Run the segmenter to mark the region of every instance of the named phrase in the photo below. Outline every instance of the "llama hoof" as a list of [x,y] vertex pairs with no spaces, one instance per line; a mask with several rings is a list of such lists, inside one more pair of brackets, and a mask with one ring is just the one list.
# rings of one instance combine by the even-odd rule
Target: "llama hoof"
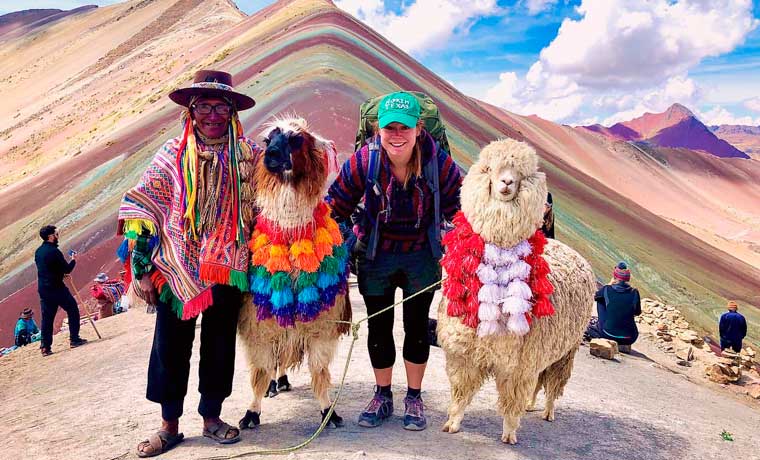
[[[333,424],[335,428],[339,428],[344,426],[344,422],[343,418],[338,415],[335,411],[333,411],[326,426]],[[322,421],[324,421],[329,411],[329,407],[323,411],[321,411]]]
[[[291,385],[288,380],[288,379],[287,375],[281,375],[283,376],[279,377],[276,383],[276,387],[277,391],[282,392],[286,392],[291,391],[292,386]],[[270,389],[273,382],[274,384],[274,380],[271,384],[270,382]]]
[[526,408],[526,412],[534,412],[539,410],[535,405],[535,404],[530,403]]
[[252,429],[259,425],[260,425],[260,413],[248,410],[243,418],[240,420],[238,425],[240,429]]
[[514,445],[518,442],[517,441],[516,431],[511,431],[513,432],[503,434],[501,438],[502,442],[507,444]]
[[542,418],[547,421],[551,422],[555,421],[555,416],[554,411],[544,411]]
[[460,427],[459,423],[454,422],[450,420],[448,420],[444,425],[442,429],[443,432],[446,432],[451,434],[459,432],[460,428]]
[[275,397],[278,393],[278,386],[276,381],[275,380],[271,380],[269,384],[268,388],[264,396],[266,398],[271,398]]

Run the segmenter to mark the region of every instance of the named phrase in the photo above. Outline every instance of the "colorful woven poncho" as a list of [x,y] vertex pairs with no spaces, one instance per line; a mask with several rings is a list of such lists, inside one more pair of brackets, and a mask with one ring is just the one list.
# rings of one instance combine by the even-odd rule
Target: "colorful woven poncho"
[[317,318],[321,312],[329,310],[335,303],[336,295],[347,293],[348,265],[348,253],[343,244],[338,225],[330,215],[330,209],[324,202],[315,207],[312,224],[294,229],[283,229],[262,216],[259,217],[249,244],[252,255],[250,277],[250,289],[253,294],[259,321],[274,317],[278,324],[284,327],[292,327],[297,322],[308,322]]
[[510,248],[502,248],[485,242],[472,228],[461,210],[453,220],[455,228],[442,239],[447,250],[441,262],[449,277],[443,282],[443,294],[448,300],[447,314],[452,317],[461,317],[463,324],[476,329],[479,336],[497,335],[509,332],[518,335],[525,335],[530,329],[531,317],[551,316],[555,311],[549,299],[554,289],[548,279],[550,268],[542,255],[547,240],[539,228],[531,238],[522,241]]
[[[138,185],[125,194],[119,209],[120,230],[124,231],[127,240],[118,253],[130,263],[129,257],[140,255],[142,265],[151,265],[157,269],[150,276],[159,292],[161,301],[169,304],[181,320],[195,317],[212,304],[211,287],[215,284],[228,284],[247,292],[249,259],[245,231],[249,224],[240,212],[252,198],[241,197],[250,187],[241,171],[249,171],[260,148],[233,129],[230,138],[237,140],[226,145],[220,155],[222,163],[219,171],[221,187],[217,215],[212,230],[201,233],[197,225],[197,206],[194,200],[199,174],[197,170],[198,156],[192,153],[207,148],[188,135],[190,124],[186,123],[184,136],[170,140],[157,152]],[[137,246],[148,245],[140,251],[129,252]],[[144,235],[150,235],[150,245],[143,239]]]

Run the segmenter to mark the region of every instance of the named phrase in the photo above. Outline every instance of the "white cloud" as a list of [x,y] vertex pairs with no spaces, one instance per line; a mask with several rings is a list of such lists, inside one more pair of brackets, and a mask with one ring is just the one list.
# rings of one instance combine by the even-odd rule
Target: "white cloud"
[[734,116],[731,112],[720,106],[715,106],[707,112],[698,112],[698,117],[705,125],[720,125],[724,124],[735,125],[752,125],[750,126],[760,125],[760,117],[754,119],[749,116]]
[[494,14],[498,11],[496,0],[417,0],[410,4],[403,4],[400,14],[386,10],[382,0],[336,0],[335,5],[351,14],[371,27],[406,52],[419,55],[431,50],[444,48],[451,38],[458,34],[466,34],[469,27],[478,18]]
[[743,102],[743,104],[746,108],[755,112],[760,112],[760,96],[749,99]]
[[525,5],[530,15],[535,15],[551,8],[559,0],[525,0]]
[[69,10],[88,5],[96,5],[103,6],[113,4],[122,0],[16,0],[11,7],[9,0],[9,5],[4,5],[0,6],[0,14],[3,14],[15,11],[20,11],[30,9],[54,9]]
[[647,111],[662,111],[676,101],[686,105],[698,103],[704,93],[688,75],[688,71],[705,58],[729,52],[744,41],[746,37],[760,22],[752,16],[752,0],[729,0],[718,2],[702,0],[584,0],[576,11],[582,16],[578,19],[565,19],[553,41],[541,51],[540,56],[523,78],[506,84],[502,78],[488,93],[488,102],[502,101],[506,109],[527,114],[535,112],[540,116],[556,121],[566,121],[589,116],[588,108],[614,114],[604,121],[636,117]]

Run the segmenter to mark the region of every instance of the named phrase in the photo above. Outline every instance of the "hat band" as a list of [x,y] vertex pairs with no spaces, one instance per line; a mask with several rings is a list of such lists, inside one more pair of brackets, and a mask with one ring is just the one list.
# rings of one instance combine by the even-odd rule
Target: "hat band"
[[191,84],[191,88],[212,89],[226,91],[230,91],[230,92],[234,91],[232,87],[226,84],[215,82],[199,82]]

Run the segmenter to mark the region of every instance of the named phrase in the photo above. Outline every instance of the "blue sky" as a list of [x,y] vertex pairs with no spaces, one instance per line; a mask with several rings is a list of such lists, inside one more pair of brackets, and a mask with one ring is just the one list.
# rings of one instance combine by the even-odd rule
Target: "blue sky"
[[[406,0],[334,0],[336,5],[360,19],[467,94],[522,114],[535,114],[558,122],[574,124],[601,123],[608,124],[638,116],[647,111],[662,111],[675,102],[683,103],[708,124],[733,123],[760,125],[760,2],[748,0]],[[110,4],[115,0],[27,0],[13,2],[13,9],[52,7],[66,9],[89,3]],[[272,3],[266,0],[237,0],[238,6],[248,15]],[[8,12],[10,8],[4,0],[0,14]]]

